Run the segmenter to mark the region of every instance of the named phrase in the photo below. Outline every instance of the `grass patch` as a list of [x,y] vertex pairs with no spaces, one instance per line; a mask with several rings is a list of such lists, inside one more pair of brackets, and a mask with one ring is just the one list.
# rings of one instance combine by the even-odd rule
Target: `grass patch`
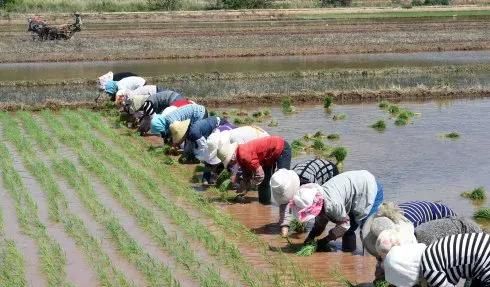
[[378,131],[380,131],[380,132],[385,130],[386,129],[386,125],[384,121],[385,120],[378,120],[378,121],[370,126],[372,128]]
[[482,208],[474,213],[474,218],[477,219],[485,221],[490,221],[490,208]]
[[456,139],[460,138],[460,134],[456,132],[453,132],[445,134],[445,138],[452,139]]
[[483,187],[480,187],[476,188],[471,191],[463,192],[461,195],[461,196],[475,201],[484,200],[486,197],[486,192],[484,188]]

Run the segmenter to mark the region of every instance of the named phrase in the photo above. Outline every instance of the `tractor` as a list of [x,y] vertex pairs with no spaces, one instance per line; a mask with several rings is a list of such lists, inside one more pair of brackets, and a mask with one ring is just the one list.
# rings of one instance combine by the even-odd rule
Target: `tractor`
[[67,40],[71,38],[75,33],[81,31],[81,27],[82,23],[80,14],[75,12],[75,23],[55,26],[50,26],[45,20],[38,16],[28,19],[28,32],[33,32],[33,40],[37,39],[41,41],[48,40],[61,40],[59,39]]

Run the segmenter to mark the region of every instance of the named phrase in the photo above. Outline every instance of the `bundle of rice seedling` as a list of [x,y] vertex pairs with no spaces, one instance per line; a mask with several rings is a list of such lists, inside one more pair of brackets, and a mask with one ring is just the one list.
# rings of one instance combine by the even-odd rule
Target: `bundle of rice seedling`
[[316,250],[316,244],[307,244],[309,245],[304,245],[300,250],[296,252],[296,255],[301,256],[311,256]]

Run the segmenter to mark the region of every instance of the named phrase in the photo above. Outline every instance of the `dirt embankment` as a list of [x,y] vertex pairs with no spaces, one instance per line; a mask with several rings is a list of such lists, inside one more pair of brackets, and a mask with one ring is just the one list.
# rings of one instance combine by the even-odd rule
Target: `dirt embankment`
[[[350,19],[343,14],[329,14],[328,10],[279,10],[216,12],[184,12],[156,14],[155,20],[151,14],[130,14],[130,18],[125,19],[126,15],[94,14],[84,18],[83,31],[77,34],[70,41],[57,41],[45,42],[33,41],[31,35],[25,31],[25,18],[21,22],[18,17],[10,21],[4,18],[0,33],[2,40],[0,47],[0,62],[82,61],[146,59],[265,56],[400,52],[465,50],[483,50],[490,49],[490,41],[488,35],[490,28],[489,16],[484,14],[464,15],[465,10],[449,11],[441,10],[448,15],[434,17],[421,10],[403,16],[404,11],[388,10],[378,10],[374,12],[365,12],[371,10],[352,10],[352,15],[363,13],[363,17]],[[53,18],[55,22],[68,22],[72,20],[59,20]],[[370,13],[379,16],[371,18]]]
[[[329,96],[333,98],[335,102],[339,104],[376,102],[381,100],[400,101],[422,101],[439,99],[443,100],[467,98],[483,98],[490,97],[490,90],[476,90],[471,89],[465,90],[435,89],[415,88],[413,89],[394,90],[360,91],[336,91],[321,93],[293,93],[288,95],[295,104],[311,104],[322,103],[325,97]],[[266,105],[279,104],[285,96],[284,94],[267,94],[263,95],[255,94],[249,95],[241,95],[238,97],[218,97],[192,98],[193,100],[210,108],[227,107],[230,105],[242,105],[245,103],[248,105]],[[0,103],[0,111],[16,111],[20,110],[37,111],[45,109],[58,110],[64,108],[72,109],[87,108],[98,110],[113,108],[112,104],[107,102],[101,102],[97,103],[93,101],[67,102],[52,100],[45,101],[47,102],[31,105],[20,103]]]

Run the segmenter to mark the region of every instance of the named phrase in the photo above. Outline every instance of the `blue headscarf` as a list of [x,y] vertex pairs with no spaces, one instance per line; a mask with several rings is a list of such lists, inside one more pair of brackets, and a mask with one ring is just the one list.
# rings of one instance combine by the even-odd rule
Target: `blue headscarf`
[[109,81],[105,84],[105,92],[107,92],[109,94],[116,94],[117,90],[118,90],[117,83],[116,81],[111,81],[113,80]]
[[151,121],[151,132],[152,134],[156,134],[164,136],[167,134],[167,121],[165,117],[166,116],[161,115],[157,114],[159,115],[155,115]]

